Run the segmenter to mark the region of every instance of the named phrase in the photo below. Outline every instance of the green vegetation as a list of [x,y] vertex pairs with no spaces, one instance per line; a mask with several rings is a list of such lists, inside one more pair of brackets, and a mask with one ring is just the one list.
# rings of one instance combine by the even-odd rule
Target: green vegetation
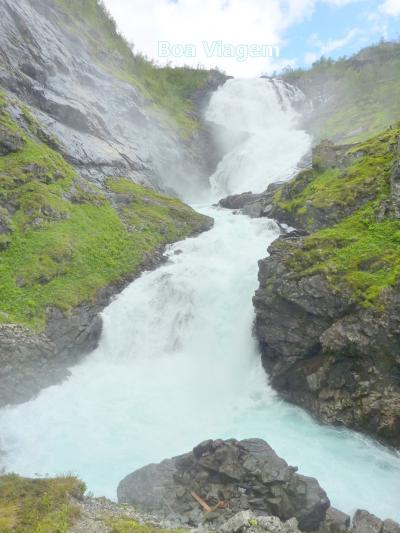
[[[349,157],[356,156],[344,171],[334,169],[305,171],[276,194],[276,204],[304,226],[314,230],[315,221],[310,214],[320,211],[326,214],[331,209],[341,219],[337,224],[320,223],[320,227],[327,226],[305,238],[301,247],[294,246],[286,260],[294,275],[300,278],[321,272],[334,289],[349,296],[350,300],[366,307],[380,305],[380,296],[385,288],[396,285],[400,278],[400,221],[394,217],[390,199],[390,177],[395,160],[395,146],[400,133],[398,129],[388,131],[347,151]],[[282,246],[287,246],[283,240]]]
[[322,272],[332,287],[341,292],[349,293],[351,300],[365,307],[380,305],[379,298],[385,288],[396,285],[400,278],[400,221],[392,219],[377,220],[377,210],[380,205],[376,202],[371,202],[363,208],[333,227],[323,229],[306,238],[302,247],[294,252],[287,262],[298,276],[302,277]]
[[131,84],[140,90],[143,95],[155,105],[154,110],[166,112],[183,136],[188,136],[197,125],[197,121],[193,115],[193,107],[190,98],[208,79],[210,71],[204,69],[156,67],[154,63],[140,54],[134,54],[132,46],[118,33],[115,22],[105,8],[101,0],[56,0],[57,4],[69,17],[68,25],[75,30],[77,35],[85,40],[94,58],[109,72],[121,80]]
[[322,57],[308,70],[287,70],[283,76],[286,81],[298,85],[315,103],[315,112],[309,125],[317,140],[328,138],[338,141],[362,141],[383,130],[400,118],[400,42],[381,42],[380,44],[366,48],[350,58],[342,58],[336,61]]
[[2,228],[0,246],[0,321],[20,323],[38,330],[44,329],[48,307],[56,306],[66,312],[83,301],[93,299],[100,288],[117,281],[129,273],[138,271],[149,253],[162,245],[184,238],[204,227],[205,218],[177,200],[162,195],[122,178],[109,180],[104,192],[78,177],[72,167],[56,152],[11,120],[3,101],[0,111],[0,125],[23,141],[20,150],[0,157],[0,223]]
[[325,169],[322,161],[312,169],[303,171],[299,175],[276,193],[275,204],[303,226],[310,230],[315,229],[316,222],[315,218],[319,212],[324,216],[340,217],[343,211],[349,214],[358,207],[372,199],[382,200],[389,195],[390,177],[394,162],[394,152],[400,132],[400,128],[387,131],[368,141],[343,150],[343,156],[349,163],[344,169],[332,168]]
[[79,498],[85,493],[85,485],[77,479],[69,476],[52,479],[25,479],[15,475],[0,476],[0,532],[5,533],[68,533],[73,522],[79,516],[79,510],[70,503],[70,495]]

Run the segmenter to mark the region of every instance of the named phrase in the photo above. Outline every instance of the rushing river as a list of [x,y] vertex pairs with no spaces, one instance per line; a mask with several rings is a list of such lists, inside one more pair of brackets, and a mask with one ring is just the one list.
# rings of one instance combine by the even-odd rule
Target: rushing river
[[[264,219],[252,219],[213,207],[196,207],[215,218],[215,226],[211,231],[171,246],[168,251],[169,261],[156,271],[147,273],[128,287],[104,312],[104,332],[99,348],[72,370],[72,377],[63,384],[46,389],[33,401],[0,412],[0,448],[6,451],[6,469],[23,475],[77,473],[95,494],[115,497],[118,480],[142,465],[185,452],[207,438],[262,437],[291,464],[299,466],[300,473],[317,477],[335,506],[351,514],[356,508],[365,508],[384,518],[400,519],[400,458],[367,438],[353,432],[318,425],[305,412],[281,401],[269,386],[252,333],[254,315],[251,299],[257,285],[257,260],[265,256],[267,247],[279,234],[274,222]],[[262,190],[268,182],[288,177],[309,147],[309,137],[295,128],[295,116],[284,87],[273,87],[268,80],[230,82],[214,96],[207,117],[229,127],[231,149],[211,179],[213,194],[253,189]],[[240,121],[241,112],[248,116],[252,111],[254,119],[247,124]],[[240,138],[239,131],[244,127],[247,135]]]

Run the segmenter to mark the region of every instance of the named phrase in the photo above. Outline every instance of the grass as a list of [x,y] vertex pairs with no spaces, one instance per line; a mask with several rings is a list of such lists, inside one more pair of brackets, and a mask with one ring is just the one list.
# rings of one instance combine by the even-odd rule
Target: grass
[[335,226],[317,232],[305,239],[302,247],[294,252],[287,262],[295,274],[300,277],[309,276],[316,273],[322,273],[334,289],[340,292],[349,292],[352,301],[360,304],[364,307],[379,305],[379,298],[385,288],[395,286],[399,283],[400,275],[400,220],[388,219],[378,222],[376,218],[377,202],[372,202]]
[[305,170],[276,193],[275,204],[303,226],[310,230],[314,230],[316,226],[315,216],[317,212],[324,214],[331,212],[335,216],[340,215],[341,211],[348,213],[373,199],[382,199],[388,196],[390,187],[390,176],[394,162],[394,151],[400,133],[400,129],[393,129],[380,134],[372,139],[348,149],[346,155],[353,160],[344,170],[335,168],[326,169],[322,168]]
[[[4,106],[0,109],[0,124],[25,140],[21,150],[0,158],[0,220],[11,230],[3,235],[0,244],[0,322],[20,323],[36,330],[44,330],[48,309],[55,306],[66,312],[80,303],[94,298],[98,290],[130,273],[138,271],[147,255],[160,246],[187,237],[203,227],[205,218],[176,199],[172,199],[122,178],[109,180],[106,192],[80,180],[71,166],[54,150],[23,130],[11,120]],[[114,204],[123,206],[115,210]]]
[[172,124],[176,126],[183,137],[188,137],[199,124],[194,116],[191,96],[204,85],[210,74],[209,70],[184,67],[173,68],[169,67],[160,68],[141,54],[135,54],[130,44],[121,36],[117,30],[115,22],[105,8],[101,1],[93,0],[55,0],[64,13],[69,16],[68,25],[87,45],[92,55],[100,65],[115,77],[132,85],[136,88],[149,100],[149,104],[156,113],[161,111],[166,114]]
[[[312,228],[314,221],[309,222],[312,210],[319,209],[323,211],[333,207],[335,213],[340,213],[340,204],[352,209],[338,222],[313,233],[304,239],[301,247],[293,247],[285,261],[295,277],[300,278],[319,273],[323,274],[333,289],[342,294],[348,294],[351,301],[365,307],[378,306],[382,305],[380,298],[385,288],[396,286],[400,279],[400,221],[394,217],[390,210],[385,215],[381,216],[383,202],[390,206],[390,175],[395,161],[394,146],[400,134],[400,130],[390,130],[370,140],[350,149],[348,154],[360,154],[344,172],[336,170],[305,171],[288,186],[291,194],[290,200],[282,201],[282,193],[276,197],[277,204],[300,221]],[[283,241],[282,246],[291,246]]]
[[74,521],[79,516],[79,510],[70,503],[70,496],[81,497],[85,491],[85,487],[83,483],[74,477],[69,476],[50,479],[27,479],[14,475],[0,476],[0,532],[5,533],[68,533]]

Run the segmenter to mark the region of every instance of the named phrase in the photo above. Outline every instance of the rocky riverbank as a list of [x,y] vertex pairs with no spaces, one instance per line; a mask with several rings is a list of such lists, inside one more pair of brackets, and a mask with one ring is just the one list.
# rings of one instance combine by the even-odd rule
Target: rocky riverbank
[[51,479],[27,479],[12,475],[0,476],[0,527],[7,531],[24,526],[24,531],[57,531],[61,530],[73,533],[154,533],[158,531],[166,533],[210,533],[263,533],[400,533],[400,525],[390,519],[382,520],[364,510],[357,510],[353,518],[332,507],[326,494],[315,479],[304,476],[278,456],[266,442],[259,439],[235,440],[207,440],[186,454],[141,468],[121,481],[118,488],[119,503],[85,494],[85,485],[74,477],[69,476]]
[[143,511],[158,514],[167,524],[183,527],[195,528],[200,532],[211,531],[225,532],[264,531],[293,533],[308,531],[322,533],[368,533],[399,532],[400,526],[390,520],[382,521],[365,511],[357,511],[351,524],[350,517],[331,507],[328,497],[316,480],[297,473],[297,468],[290,466],[274,452],[266,442],[259,439],[231,440],[209,440],[198,445],[190,453],[147,466],[129,475],[118,485],[118,502],[133,505]]
[[400,228],[398,191],[400,147],[399,129],[391,129],[364,143],[338,147],[326,141],[314,149],[312,167],[303,171],[287,184],[271,186],[263,195],[244,194],[226,199],[220,205],[241,209],[252,216],[268,216],[297,229],[293,232],[283,234],[269,249],[269,256],[258,264],[260,285],[254,299],[256,318],[255,331],[261,345],[264,364],[273,385],[284,398],[307,409],[323,422],[350,427],[367,433],[392,446],[400,446],[400,339],[399,232]]

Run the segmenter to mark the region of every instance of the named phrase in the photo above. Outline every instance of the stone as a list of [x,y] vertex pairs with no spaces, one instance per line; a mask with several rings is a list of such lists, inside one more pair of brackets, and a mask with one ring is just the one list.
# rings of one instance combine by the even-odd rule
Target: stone
[[382,520],[381,520],[374,515],[364,510],[357,510],[353,518],[352,525],[352,531],[355,533],[381,533],[381,531],[383,524]]
[[386,519],[383,523],[382,530],[381,528],[381,533],[400,533],[400,524],[390,519]]
[[[285,399],[311,411],[316,417],[325,423],[347,426],[368,433],[392,446],[400,447],[400,387],[397,378],[390,369],[397,368],[398,362],[400,332],[400,293],[398,285],[387,289],[381,294],[382,309],[354,307],[345,290],[339,291],[334,289],[322,273],[310,274],[299,277],[292,266],[298,252],[302,250],[307,238],[293,232],[282,236],[268,248],[269,256],[259,262],[259,287],[253,299],[256,315],[255,332],[260,344],[264,366],[270,376],[271,384]],[[374,379],[369,375],[374,371]]]
[[16,133],[12,132],[5,127],[0,125],[0,156],[4,156],[18,151],[22,149],[24,142],[21,136]]
[[347,533],[350,527],[351,521],[351,517],[337,509],[332,507],[327,510],[325,521],[317,533]]
[[[329,500],[316,480],[296,473],[296,468],[287,465],[266,442],[260,439],[249,439],[241,441],[231,439],[226,441],[220,440],[208,440],[195,447],[192,452],[160,463],[149,465],[130,474],[119,483],[117,493],[119,502],[132,504],[145,511],[164,513],[174,513],[183,523],[187,523],[188,515],[190,525],[200,525],[192,521],[191,511],[200,507],[190,493],[194,490],[211,508],[222,502],[229,503],[203,517],[219,526],[241,511],[248,513],[238,516],[236,520],[249,516],[250,512],[277,517],[283,521],[293,518],[298,520],[299,528],[305,531],[315,531],[325,519],[326,511],[329,507]],[[249,509],[242,509],[243,501]]]

